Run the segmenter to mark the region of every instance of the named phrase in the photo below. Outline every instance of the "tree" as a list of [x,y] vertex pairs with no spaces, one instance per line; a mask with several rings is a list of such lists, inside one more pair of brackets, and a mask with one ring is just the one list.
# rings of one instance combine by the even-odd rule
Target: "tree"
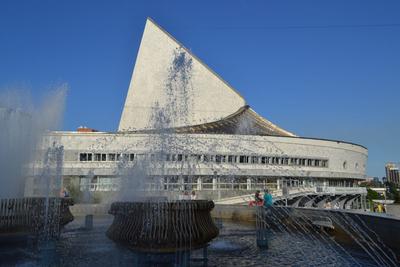
[[396,184],[389,182],[387,182],[386,185],[388,189],[388,198],[392,199],[396,202],[394,203],[400,203],[400,194],[399,190],[396,185]]
[[375,200],[378,199],[384,199],[384,197],[377,192],[369,188],[367,188],[367,199],[371,201],[375,199]]

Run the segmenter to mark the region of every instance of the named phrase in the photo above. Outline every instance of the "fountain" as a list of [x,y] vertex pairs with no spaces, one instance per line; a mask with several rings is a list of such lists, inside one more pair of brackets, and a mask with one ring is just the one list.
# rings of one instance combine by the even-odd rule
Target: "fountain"
[[[122,160],[119,164],[118,173],[122,183],[120,197],[121,201],[112,203],[109,213],[115,216],[113,222],[107,231],[107,236],[112,240],[127,247],[141,258],[145,258],[151,262],[144,262],[140,264],[155,264],[160,261],[165,264],[180,263],[188,264],[191,260],[192,251],[204,249],[202,254],[206,255],[207,246],[218,234],[218,229],[214,223],[210,213],[214,206],[213,200],[176,200],[173,196],[157,197],[149,197],[146,193],[146,185],[150,178],[150,173],[158,173],[159,177],[155,181],[155,185],[162,193],[164,178],[169,171],[164,161],[156,162],[144,157],[137,157],[133,164],[126,160]],[[152,128],[155,134],[151,139],[146,141],[153,158],[158,159],[165,159],[170,151],[189,151],[192,141],[190,137],[176,137],[170,127],[171,123],[185,123],[190,114],[189,103],[191,68],[191,58],[181,49],[176,49],[164,90],[168,99],[165,106],[159,105],[152,115]],[[176,168],[187,168],[181,173],[190,174],[192,168],[196,167],[192,161],[182,161],[182,165]]]
[[[182,174],[175,178],[180,190],[185,191],[183,179],[190,184],[198,164],[191,154],[194,147],[207,147],[212,150],[220,148],[217,140],[213,145],[205,144],[188,134],[177,135],[171,125],[187,124],[187,118],[192,115],[190,109],[191,105],[189,96],[191,92],[190,81],[192,73],[191,58],[182,50],[176,49],[170,68],[165,90],[167,101],[163,104],[158,102],[153,112],[152,123],[149,132],[149,140],[144,140],[149,156],[135,155],[135,162],[121,161],[116,175],[121,178],[121,186],[120,199],[112,204],[109,213],[114,215],[114,220],[107,232],[108,238],[130,249],[134,253],[150,260],[154,258],[158,260],[160,255],[181,255],[187,253],[183,261],[187,263],[191,251],[200,248],[206,247],[219,233],[210,216],[210,212],[214,204],[208,201],[177,201],[169,194],[164,195],[167,199],[146,199],[149,193],[146,184],[153,178],[155,188],[160,188],[159,195],[165,194],[164,182],[168,177],[171,166],[167,166],[166,160],[171,152],[181,156],[188,155],[186,160],[177,161],[173,167],[176,172]],[[259,207],[256,213],[255,243],[259,249],[266,251],[271,250],[274,245],[270,240],[282,233],[288,234],[285,238],[297,238],[298,242],[319,246],[322,241],[323,247],[319,253],[323,258],[327,253],[331,262],[340,264],[356,261],[343,246],[331,238],[327,233],[316,231],[308,215],[302,215],[300,221],[290,209],[273,207],[271,212]],[[218,252],[229,251],[243,251],[252,246],[236,241],[218,240],[213,249]],[[255,126],[250,122],[241,119],[236,127],[237,134],[247,134]],[[224,171],[223,166],[210,164],[210,168],[214,170],[215,176]],[[285,152],[273,145],[276,154],[285,156]],[[381,262],[390,264],[395,262],[386,257]],[[307,259],[307,250],[301,250],[302,257]],[[351,225],[350,220],[339,220],[342,225],[346,223]],[[239,150],[245,150],[239,141],[236,145]],[[370,250],[375,251],[370,255],[376,255],[376,246]],[[255,142],[254,147],[256,151],[260,145]],[[253,151],[240,151],[251,155]],[[336,260],[334,255],[340,255],[340,259]],[[162,262],[177,262],[170,259]],[[270,168],[280,168],[278,165]],[[291,175],[289,170],[286,175]],[[126,147],[127,152],[131,149]]]
[[9,236],[13,234],[23,233],[38,236],[47,235],[49,238],[58,236],[62,227],[73,220],[73,216],[68,208],[73,204],[72,199],[68,198],[57,198],[53,197],[49,198],[39,197],[27,197],[23,198],[16,198],[0,199],[0,234]]
[[[256,152],[265,151],[264,144],[256,141],[249,146],[249,135],[258,133],[253,131],[257,125],[243,117],[237,117],[226,133],[218,127],[210,131],[217,137],[204,141],[196,130],[179,126],[189,125],[194,116],[192,98],[193,90],[191,80],[196,71],[192,64],[195,59],[184,49],[178,46],[173,52],[164,89],[165,102],[155,103],[149,127],[137,131],[141,144],[120,141],[119,137],[132,137],[132,132],[118,132],[114,134],[105,134],[84,149],[89,153],[102,153],[111,147],[112,159],[105,163],[115,169],[115,173],[101,174],[93,172],[88,164],[87,172],[80,177],[79,186],[85,203],[95,202],[91,183],[101,177],[118,181],[118,191],[114,191],[109,212],[114,218],[100,218],[88,213],[84,219],[85,226],[74,227],[61,231],[62,227],[74,219],[68,208],[72,203],[72,199],[56,197],[60,191],[64,149],[55,135],[46,139],[46,144],[38,144],[45,131],[52,128],[54,118],[42,118],[41,114],[58,114],[51,109],[38,112],[27,112],[9,105],[0,112],[0,122],[6,124],[7,131],[0,133],[0,168],[6,171],[0,175],[1,183],[9,186],[0,188],[0,197],[5,199],[0,201],[0,238],[3,233],[28,233],[39,237],[39,251],[29,247],[27,254],[17,258],[27,265],[35,265],[39,261],[39,265],[115,266],[126,265],[149,266],[188,266],[197,259],[215,266],[229,265],[246,266],[274,266],[291,265],[302,266],[337,265],[344,266],[363,265],[363,259],[352,253],[320,226],[342,227],[372,260],[365,261],[367,266],[395,266],[397,262],[388,251],[398,243],[392,242],[387,249],[379,238],[385,235],[373,226],[353,215],[338,211],[325,211],[322,216],[285,207],[272,206],[269,210],[259,206],[255,211],[256,225],[218,220],[218,229],[210,215],[215,203],[208,199],[221,198],[220,182],[221,176],[232,183],[229,188],[234,189],[235,179],[245,178],[249,189],[257,178],[248,177],[237,161],[230,161],[218,153],[225,150],[237,155],[260,155]],[[219,192],[217,196],[201,195],[202,200],[189,200],[187,194],[182,198],[183,191],[200,190],[207,185]],[[243,139],[223,144],[219,143],[218,136],[222,134],[247,135]],[[285,157],[290,157],[272,142],[267,153]],[[193,187],[201,163],[204,171],[203,175],[212,181],[203,182],[200,177],[197,187]],[[34,186],[37,197],[24,197],[25,185]],[[27,164],[35,178],[25,181]],[[281,171],[279,165],[269,165],[270,169]],[[42,148],[37,154],[33,152],[37,146]],[[203,253],[203,258],[195,258],[198,253]],[[288,169],[285,174],[290,177],[292,172]],[[235,174],[230,172],[235,168],[239,171]],[[173,183],[173,191],[167,187]],[[241,206],[247,211],[252,208]],[[212,154],[215,160],[208,160]],[[56,99],[50,103],[60,102]]]
[[210,241],[218,235],[218,229],[215,225],[211,217],[210,212],[214,206],[213,201],[201,200],[189,201],[181,200],[183,201],[165,202],[138,201],[134,202],[119,202],[113,203],[109,212],[110,214],[114,215],[114,220],[107,232],[107,236],[114,241],[125,245],[135,251],[158,253],[174,253],[178,251],[183,251],[197,249],[205,247]]
[[[0,158],[0,235],[9,237],[18,234],[25,234],[32,235],[38,238],[51,238],[59,236],[61,227],[74,219],[69,210],[69,206],[73,204],[71,199],[58,197],[61,187],[61,174],[63,151],[63,146],[56,146],[56,141],[44,150],[38,152],[37,150],[46,131],[54,129],[60,121],[64,99],[67,87],[63,86],[51,95],[43,104],[43,108],[34,109],[32,104],[26,99],[27,92],[10,91],[2,94],[0,104]],[[34,181],[37,185],[35,196],[26,196],[25,188],[31,186]],[[35,169],[39,171],[35,175]]]

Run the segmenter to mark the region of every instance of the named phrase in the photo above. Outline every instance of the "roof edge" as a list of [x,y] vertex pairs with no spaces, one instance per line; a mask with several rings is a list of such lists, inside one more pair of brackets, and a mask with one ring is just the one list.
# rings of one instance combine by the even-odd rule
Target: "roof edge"
[[189,54],[195,59],[209,71],[213,74],[230,89],[240,97],[244,101],[245,105],[247,102],[243,96],[232,86],[217,73],[212,69],[198,57],[187,48],[178,40],[171,34],[154,21],[151,17],[147,17],[147,22],[145,23],[150,22],[169,37],[171,39],[178,44]]

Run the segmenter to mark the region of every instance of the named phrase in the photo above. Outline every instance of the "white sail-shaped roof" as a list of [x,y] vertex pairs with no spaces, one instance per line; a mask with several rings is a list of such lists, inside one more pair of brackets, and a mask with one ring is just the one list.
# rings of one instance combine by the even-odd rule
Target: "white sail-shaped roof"
[[246,104],[242,96],[232,88],[216,74],[171,36],[148,18],[145,27],[135,65],[118,131],[136,130],[153,128],[155,123],[155,113],[157,109],[167,109],[166,113],[170,118],[169,127],[179,127],[200,124],[219,120],[235,112]]
[[199,125],[206,125],[214,127],[215,123],[220,124],[234,115],[241,114],[246,110],[246,116],[241,115],[241,119],[229,119],[229,123],[236,123],[239,128],[247,121],[249,126],[257,124],[257,131],[249,131],[258,134],[289,136],[295,135],[278,127],[248,108],[243,97],[225,81],[202,62],[187,49],[159,26],[152,19],[147,19],[130,84],[119,126],[118,131],[144,131],[165,128],[186,131],[186,127],[191,127],[190,131],[199,129]]

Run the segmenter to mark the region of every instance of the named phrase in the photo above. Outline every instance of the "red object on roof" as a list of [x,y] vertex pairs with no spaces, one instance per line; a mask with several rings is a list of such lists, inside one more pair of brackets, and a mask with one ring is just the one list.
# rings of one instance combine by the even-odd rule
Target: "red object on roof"
[[97,130],[83,126],[79,127],[78,126],[77,132],[86,133],[94,132],[98,132],[98,130]]

